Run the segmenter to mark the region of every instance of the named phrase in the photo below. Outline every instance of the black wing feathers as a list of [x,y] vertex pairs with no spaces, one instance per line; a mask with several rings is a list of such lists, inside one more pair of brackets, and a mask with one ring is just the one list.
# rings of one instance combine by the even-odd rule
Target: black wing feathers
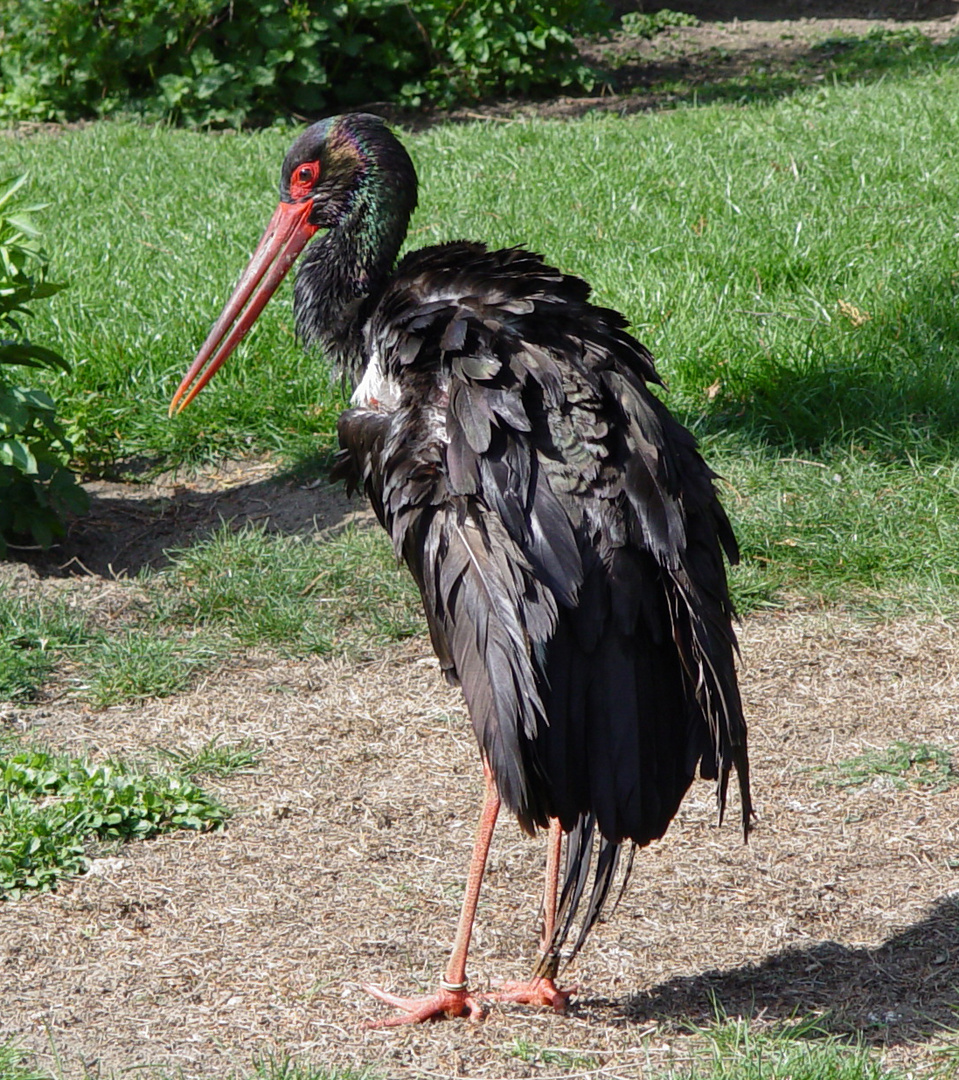
[[521,249],[491,252],[479,245],[451,244],[406,256],[366,327],[368,351],[400,390],[400,407],[388,412],[361,401],[341,419],[341,475],[366,488],[396,547],[420,585],[433,642],[448,677],[460,680],[478,739],[505,801],[528,830],[558,816],[568,835],[566,876],[554,949],[566,939],[595,860],[593,887],[574,952],[603,908],[623,841],[645,844],[664,833],[697,770],[715,780],[722,809],[730,768],[738,769],[745,827],[750,815],[745,726],[734,669],[735,642],[723,558],[737,559],[735,539],[693,438],[647,388],[658,379],[650,353],[628,334],[622,316],[589,303],[586,283],[560,273]]

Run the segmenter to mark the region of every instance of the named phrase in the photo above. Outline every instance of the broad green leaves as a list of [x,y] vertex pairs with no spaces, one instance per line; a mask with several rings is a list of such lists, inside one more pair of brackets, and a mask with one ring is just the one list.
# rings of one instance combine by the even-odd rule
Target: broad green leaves
[[26,340],[23,317],[31,314],[30,304],[56,294],[63,286],[46,280],[46,259],[39,245],[39,233],[30,216],[38,207],[18,207],[16,197],[26,178],[22,176],[7,182],[0,196],[0,335],[11,335],[0,339],[0,556],[5,553],[7,539],[25,537],[45,547],[63,532],[62,515],[68,511],[80,513],[86,509],[88,499],[67,467],[72,446],[56,416],[56,404],[46,392],[13,384],[3,370],[16,367],[70,371],[70,364],[56,351]]
[[232,0],[124,0],[108,5],[77,4],[74,0],[0,0],[0,118],[58,120],[132,112],[194,125],[234,125],[294,115],[301,117],[374,100],[392,100],[415,106],[424,98],[441,103],[539,87],[590,83],[593,75],[578,59],[572,35],[609,28],[610,11],[596,0]]
[[26,890],[45,890],[53,887],[62,876],[84,872],[89,862],[85,845],[86,840],[117,841],[144,839],[175,829],[209,830],[222,824],[228,814],[219,804],[184,775],[158,775],[117,762],[97,763],[36,749],[22,749],[0,757],[0,898],[16,899]]

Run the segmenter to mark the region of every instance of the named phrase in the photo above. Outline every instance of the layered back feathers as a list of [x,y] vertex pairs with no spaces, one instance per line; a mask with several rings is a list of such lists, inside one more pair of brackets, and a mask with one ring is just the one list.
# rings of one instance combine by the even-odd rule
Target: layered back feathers
[[716,782],[721,809],[731,768],[738,770],[744,828],[750,817],[746,736],[734,666],[735,642],[723,558],[737,559],[735,540],[694,440],[648,389],[658,378],[649,352],[630,335],[620,314],[589,303],[589,287],[521,249],[489,252],[479,244],[456,243],[417,251],[401,261],[365,325],[364,351],[371,368],[339,428],[343,452],[336,471],[367,494],[420,587],[434,647],[448,677],[461,683],[477,737],[504,800],[528,831],[556,816],[570,835],[558,949],[583,893],[595,835],[600,837],[595,880],[580,942],[608,896],[620,843],[642,844],[663,835],[697,769]]

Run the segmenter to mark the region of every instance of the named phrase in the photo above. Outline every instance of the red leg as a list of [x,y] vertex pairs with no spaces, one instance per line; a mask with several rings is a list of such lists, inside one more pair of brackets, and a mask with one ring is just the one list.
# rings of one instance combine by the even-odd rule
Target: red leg
[[474,1021],[481,1019],[484,1012],[481,999],[469,993],[466,975],[466,962],[478,898],[493,833],[500,805],[500,799],[489,767],[484,761],[484,773],[486,784],[486,798],[478,826],[459,923],[453,947],[439,992],[429,997],[418,999],[405,998],[390,994],[370,985],[363,988],[380,1000],[400,1008],[406,1014],[368,1023],[368,1027],[385,1027],[419,1022],[443,1015],[451,1017],[465,1015]]
[[557,818],[550,821],[547,850],[546,873],[543,904],[543,923],[541,939],[541,954],[532,976],[527,982],[506,982],[500,991],[485,996],[494,1000],[551,1007],[558,1013],[564,1012],[569,998],[576,988],[560,989],[554,983],[559,961],[558,954],[550,955],[549,950],[556,922],[559,867],[562,842],[562,829]]
[[541,952],[545,954],[549,947],[555,928],[557,905],[559,868],[562,845],[562,831],[558,818],[551,818],[548,836],[547,856],[543,906],[544,920],[541,941]]

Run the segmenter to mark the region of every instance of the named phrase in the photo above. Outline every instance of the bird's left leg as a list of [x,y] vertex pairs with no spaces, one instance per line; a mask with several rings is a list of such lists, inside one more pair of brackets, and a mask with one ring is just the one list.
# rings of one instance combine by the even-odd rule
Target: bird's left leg
[[561,989],[556,986],[555,981],[560,958],[558,952],[552,951],[552,941],[556,922],[559,868],[562,843],[562,829],[558,819],[552,818],[549,826],[543,908],[543,921],[540,955],[531,977],[527,982],[506,982],[500,990],[484,996],[499,1001],[552,1007],[557,1012],[564,1012],[569,998],[578,988]]
[[430,997],[418,999],[406,998],[391,994],[370,985],[363,987],[375,997],[402,1010],[403,1014],[378,1021],[369,1022],[368,1027],[385,1027],[420,1022],[444,1015],[450,1017],[465,1015],[471,1020],[476,1021],[482,1018],[484,1011],[481,999],[469,992],[466,974],[466,962],[479,893],[500,804],[500,798],[489,766],[484,760],[484,774],[486,785],[486,797],[476,834],[460,918],[453,947],[439,991]]

